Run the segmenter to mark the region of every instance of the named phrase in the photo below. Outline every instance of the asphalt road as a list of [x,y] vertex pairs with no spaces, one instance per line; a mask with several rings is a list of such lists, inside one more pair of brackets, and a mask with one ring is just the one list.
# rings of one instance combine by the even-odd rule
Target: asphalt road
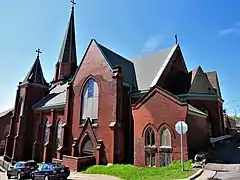
[[211,179],[213,180],[239,180],[240,178],[240,172],[216,172],[218,173],[214,176],[215,177]]

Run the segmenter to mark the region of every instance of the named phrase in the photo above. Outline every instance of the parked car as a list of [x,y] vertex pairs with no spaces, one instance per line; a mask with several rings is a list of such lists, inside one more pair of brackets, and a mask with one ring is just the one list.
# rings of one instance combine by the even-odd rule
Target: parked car
[[38,167],[37,163],[35,161],[31,160],[27,161],[21,161],[17,162],[14,166],[9,167],[8,171],[7,169],[7,175],[9,180],[12,177],[17,177],[17,179],[29,178],[31,177],[31,173],[37,169]]
[[70,173],[69,167],[64,166],[63,164],[57,163],[48,163],[41,165],[37,170],[32,172],[31,177],[34,180],[49,180],[58,179],[56,180],[62,179],[66,180]]

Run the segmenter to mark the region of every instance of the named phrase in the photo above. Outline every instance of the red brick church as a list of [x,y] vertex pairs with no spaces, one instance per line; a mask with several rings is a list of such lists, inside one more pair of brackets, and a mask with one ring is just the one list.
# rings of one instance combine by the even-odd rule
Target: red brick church
[[222,105],[223,101],[216,71],[205,73],[200,66],[189,72],[186,67],[179,43],[160,51],[137,58],[129,60],[119,55],[92,39],[89,44],[83,57],[78,65],[75,39],[74,8],[72,8],[69,21],[58,60],[56,62],[54,78],[53,82],[46,82],[41,66],[39,54],[23,81],[19,83],[13,112],[10,123],[10,131],[6,141],[4,156],[6,160],[12,161],[33,159],[39,162],[59,161],[69,165],[73,169],[94,164],[123,163],[132,163],[138,166],[163,166],[175,160],[180,158],[180,137],[175,130],[175,123],[181,120],[186,122],[189,128],[188,132],[183,136],[184,152],[185,159],[192,158],[195,153],[206,149],[209,145],[209,137],[216,137],[224,134],[223,110]]

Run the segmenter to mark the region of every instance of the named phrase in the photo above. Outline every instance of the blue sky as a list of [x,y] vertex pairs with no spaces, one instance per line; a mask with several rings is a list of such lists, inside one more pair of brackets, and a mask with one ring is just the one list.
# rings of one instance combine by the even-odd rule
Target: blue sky
[[[216,70],[218,73],[223,97],[226,102],[226,108],[229,109],[229,113],[233,113],[235,108],[240,114],[240,99],[239,95],[240,83],[239,79],[240,75],[240,60],[239,56],[240,28],[240,17],[239,13],[240,1],[236,0],[229,1],[219,0],[147,0],[123,0],[119,1],[115,0],[78,0],[75,10],[75,18],[77,41],[78,62],[80,62],[82,56],[91,38],[95,38],[100,43],[128,58],[132,58],[157,50],[171,46],[175,43],[174,34],[178,34],[180,44],[188,69],[191,70],[199,65],[206,71]],[[52,80],[54,72],[54,67],[57,60],[69,17],[71,3],[67,0],[23,0],[21,1],[1,1],[0,14],[0,20],[1,24],[0,33],[0,57],[1,61],[0,70],[1,74],[0,79],[1,84],[0,95],[0,111],[7,109],[13,106],[15,98],[18,82],[23,80],[36,57],[35,49],[40,48],[42,51],[41,58],[41,62],[45,76],[48,81]]]

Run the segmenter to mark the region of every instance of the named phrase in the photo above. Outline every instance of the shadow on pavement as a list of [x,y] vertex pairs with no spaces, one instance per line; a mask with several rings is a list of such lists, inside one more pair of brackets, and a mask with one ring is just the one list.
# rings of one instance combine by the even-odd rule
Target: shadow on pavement
[[227,164],[240,164],[240,134],[238,133],[231,139],[226,141],[220,145],[215,149],[214,149],[212,153],[212,157],[208,160],[208,163],[212,163]]

